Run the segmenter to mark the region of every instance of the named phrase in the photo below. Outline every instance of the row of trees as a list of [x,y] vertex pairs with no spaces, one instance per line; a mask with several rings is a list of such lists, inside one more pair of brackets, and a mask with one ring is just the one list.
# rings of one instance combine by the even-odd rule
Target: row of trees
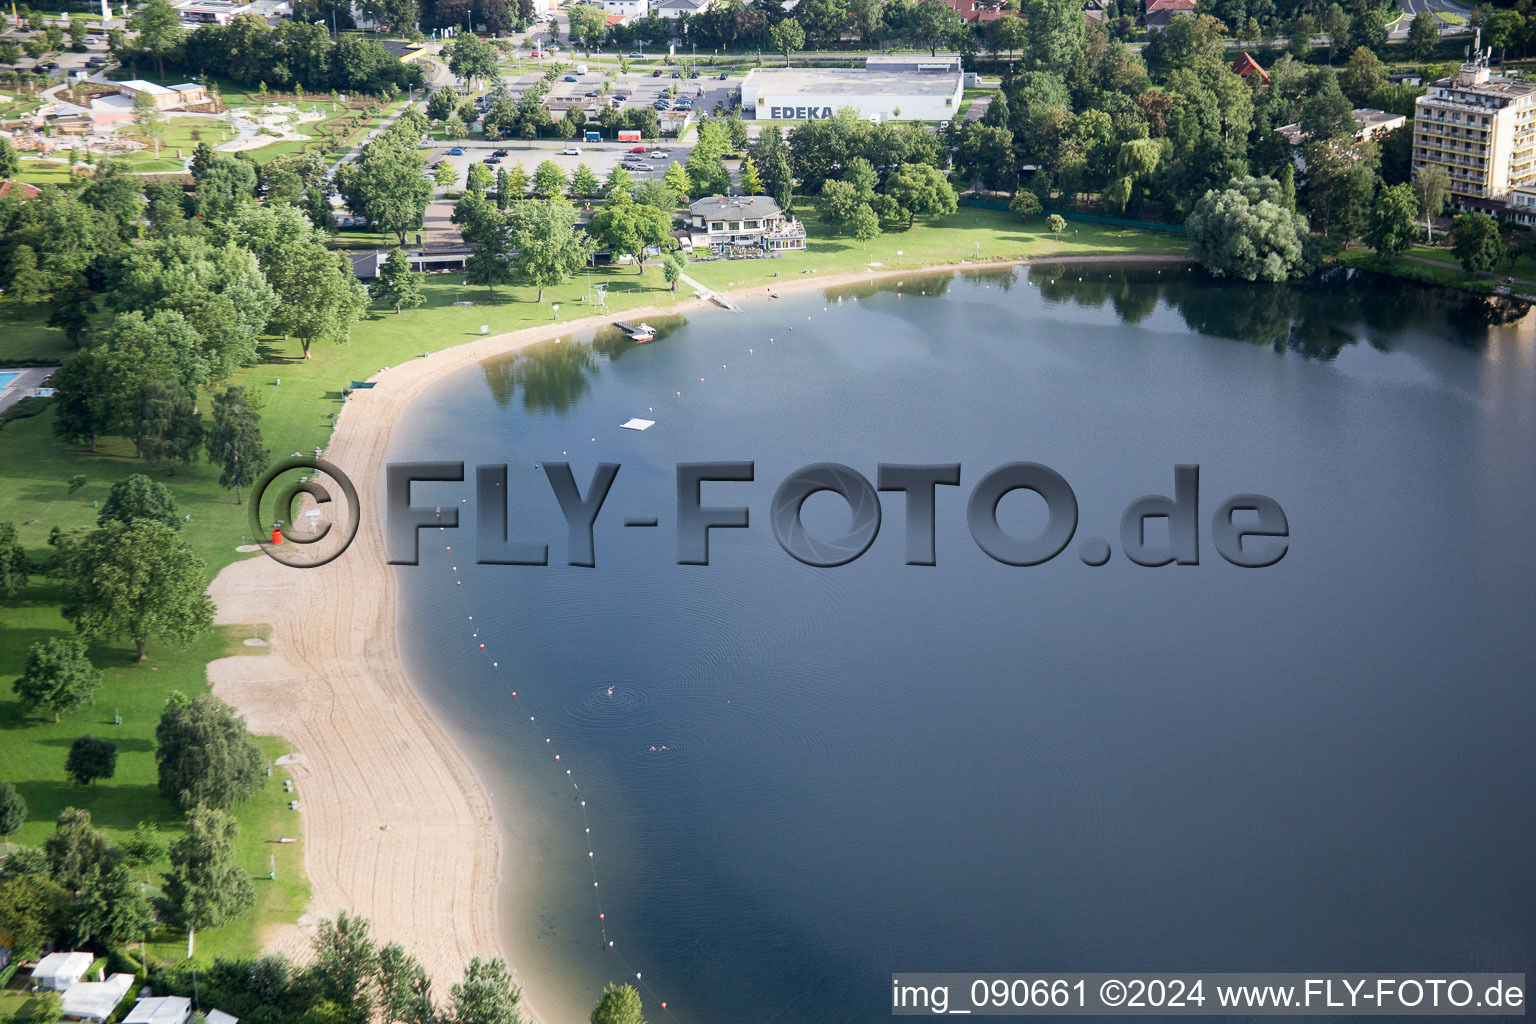
[[377,41],[360,35],[342,35],[333,41],[326,27],[296,17],[273,28],[258,14],[241,14],[226,25],[210,24],[187,30],[169,0],[150,0],[133,15],[130,25],[134,32],[112,31],[107,39],[113,56],[135,72],[152,66],[163,79],[167,66],[190,75],[220,75],[253,87],[259,83],[282,89],[301,87],[319,91],[335,90],[379,94],[421,85],[422,71],[414,64],[402,63]]

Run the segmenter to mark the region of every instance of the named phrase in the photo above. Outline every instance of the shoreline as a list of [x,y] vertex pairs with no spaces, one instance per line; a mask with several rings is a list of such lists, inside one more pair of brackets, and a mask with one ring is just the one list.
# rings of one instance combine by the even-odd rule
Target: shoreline
[[[302,758],[291,766],[303,821],[303,857],[313,896],[303,917],[262,937],[263,947],[303,961],[317,921],[344,910],[368,917],[380,942],[398,941],[422,961],[441,1000],[471,956],[502,956],[515,969],[497,909],[510,869],[502,855],[505,822],[497,821],[487,786],[470,759],[431,712],[405,672],[399,648],[396,579],[387,563],[376,502],[381,468],[396,424],[410,403],[444,376],[486,359],[614,321],[719,307],[698,296],[665,306],[649,306],[474,339],[370,376],[381,387],[353,392],[338,415],[325,457],[350,475],[364,504],[357,536],[347,554],[319,568],[296,571],[265,557],[250,557],[225,567],[209,586],[219,624],[271,624],[269,653],[218,658],[206,669],[213,691],[243,714],[253,732],[284,737]],[[976,261],[813,275],[719,293],[735,302],[900,276],[1056,263],[1191,263],[1187,256],[1079,255],[1054,258]],[[536,1020],[547,1021],[524,991],[523,1008]],[[568,1003],[550,993],[547,1003]]]

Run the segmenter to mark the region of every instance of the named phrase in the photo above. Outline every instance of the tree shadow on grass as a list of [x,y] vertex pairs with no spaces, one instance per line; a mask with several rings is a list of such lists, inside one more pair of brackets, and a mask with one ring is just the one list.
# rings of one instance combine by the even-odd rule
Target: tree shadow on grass
[[90,811],[93,826],[131,830],[143,819],[164,824],[174,824],[179,818],[173,807],[161,797],[156,787],[150,784],[133,784],[117,785],[109,781],[99,784],[93,795],[92,787],[83,787],[65,780],[24,780],[15,782],[16,789],[27,803],[29,821],[53,821],[66,808],[73,807]]
[[[152,752],[156,746],[151,740],[141,737],[117,738],[110,732],[103,732],[96,727],[116,728],[111,719],[107,718],[103,721],[89,721],[83,720],[78,722],[82,735],[89,733],[97,738],[113,742],[118,752]],[[38,745],[62,748],[69,748],[76,740],[72,737],[56,737],[36,741]]]

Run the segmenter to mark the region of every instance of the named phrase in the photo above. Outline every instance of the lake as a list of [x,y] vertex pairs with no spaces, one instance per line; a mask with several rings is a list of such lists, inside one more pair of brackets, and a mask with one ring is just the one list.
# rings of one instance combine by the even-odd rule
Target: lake
[[[1039,266],[887,281],[657,320],[658,340],[637,346],[611,330],[581,334],[444,378],[396,429],[390,457],[507,465],[511,535],[549,544],[550,565],[474,565],[474,484],[417,484],[414,503],[460,506],[463,530],[422,534],[421,565],[401,568],[401,648],[422,697],[478,762],[506,832],[502,918],[519,980],[551,1021],[584,1020],[605,981],[639,983],[652,1022],[844,1022],[886,1019],[892,971],[1524,971],[1536,966],[1534,611],[1536,607],[1536,320],[1518,305],[1343,274],[1287,287],[1218,282],[1184,266]],[[936,488],[935,565],[908,565],[905,496],[882,492],[880,533],[862,557],[834,569],[803,565],[780,548],[769,517],[775,490],[802,465],[839,462],[876,482],[879,464],[961,464],[960,485]],[[1069,483],[1079,509],[1075,538],[1058,557],[1028,568],[994,561],[972,540],[965,509],[979,480],[1009,462],[1042,463]],[[1178,464],[1199,464],[1198,563],[1143,568],[1122,552],[1120,514],[1141,495],[1173,495]],[[709,565],[678,565],[677,464],[750,460],[754,481],[704,483],[703,505],[748,507],[750,527],[709,531]],[[1285,510],[1289,550],[1270,568],[1237,568],[1216,552],[1210,518],[1226,497],[1265,494]],[[565,523],[542,465],[566,460],[584,495],[599,461],[621,464],[595,528],[595,568],[568,566]],[[1045,528],[1045,503],[1026,490],[997,502],[998,526],[1021,538]],[[849,506],[825,491],[805,500],[802,523],[812,537],[834,538],[849,527]],[[1081,543],[1109,540],[1108,564],[1085,565]],[[643,433],[618,427],[632,416],[656,421]],[[625,517],[656,517],[656,529],[624,527]]]

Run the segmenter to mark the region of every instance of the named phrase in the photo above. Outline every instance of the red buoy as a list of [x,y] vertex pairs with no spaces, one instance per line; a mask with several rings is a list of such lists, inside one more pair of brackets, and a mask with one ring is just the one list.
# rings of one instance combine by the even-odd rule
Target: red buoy
[[479,645],[479,649],[484,650],[485,649],[485,645],[483,643]]
[[599,913],[600,920],[605,920],[605,914],[601,912]]
[[272,530],[271,539],[271,543],[275,545],[282,543],[282,533],[280,527],[274,526]]

